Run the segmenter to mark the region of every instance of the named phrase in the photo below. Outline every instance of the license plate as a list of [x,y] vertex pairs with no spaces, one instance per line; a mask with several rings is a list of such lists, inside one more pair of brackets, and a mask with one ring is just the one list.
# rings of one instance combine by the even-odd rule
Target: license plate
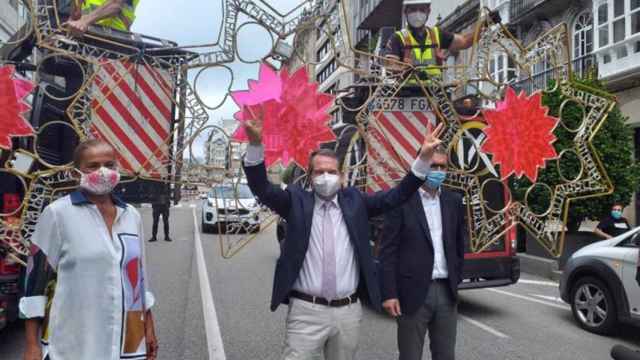
[[392,97],[390,98],[378,98],[370,105],[370,110],[376,112],[426,112],[430,111],[430,106],[426,97]]

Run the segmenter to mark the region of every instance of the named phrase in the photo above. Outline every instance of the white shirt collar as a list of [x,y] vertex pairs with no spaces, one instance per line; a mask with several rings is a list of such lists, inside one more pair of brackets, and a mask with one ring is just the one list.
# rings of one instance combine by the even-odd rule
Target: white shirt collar
[[432,194],[426,191],[422,188],[419,188],[419,193],[421,197],[426,199],[429,200],[434,200],[439,198],[441,194],[441,188],[439,188],[436,194],[437,195],[430,195]]
[[316,194],[314,194],[316,207],[317,206],[320,207],[324,205],[325,203],[330,202],[334,204],[335,206],[339,208],[338,197],[337,193],[332,200],[328,201],[321,198]]

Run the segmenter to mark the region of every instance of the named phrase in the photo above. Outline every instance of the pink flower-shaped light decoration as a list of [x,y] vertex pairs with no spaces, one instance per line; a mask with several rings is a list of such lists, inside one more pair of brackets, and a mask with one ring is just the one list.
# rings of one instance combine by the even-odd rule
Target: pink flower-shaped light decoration
[[28,136],[33,135],[34,130],[24,117],[24,113],[31,108],[24,100],[31,92],[35,87],[33,83],[15,76],[15,68],[12,66],[2,66],[0,69],[0,148],[10,150],[12,146],[11,137],[18,136]]
[[[265,148],[265,162],[268,167],[280,160],[285,167],[291,160],[303,168],[307,168],[309,153],[318,148],[321,143],[333,141],[337,138],[328,125],[331,118],[327,111],[334,101],[334,97],[317,91],[318,84],[309,82],[308,73],[304,67],[290,75],[286,68],[278,73],[267,65],[261,64],[259,81],[249,81],[249,91],[240,91],[232,93],[232,97],[236,103],[242,110],[235,115],[236,119],[242,123],[248,120],[263,118],[263,141]],[[241,125],[232,138],[244,142],[249,141]]]
[[538,92],[529,97],[522,91],[519,96],[512,88],[508,88],[504,101],[498,103],[495,110],[484,110],[484,117],[489,126],[484,130],[487,138],[482,147],[482,151],[493,155],[493,163],[501,166],[502,179],[506,179],[514,173],[517,177],[527,176],[531,182],[536,182],[540,168],[544,168],[547,160],[554,159],[558,156],[553,145],[556,139],[554,130],[559,122],[557,118],[548,115],[549,109],[542,105],[542,95]]

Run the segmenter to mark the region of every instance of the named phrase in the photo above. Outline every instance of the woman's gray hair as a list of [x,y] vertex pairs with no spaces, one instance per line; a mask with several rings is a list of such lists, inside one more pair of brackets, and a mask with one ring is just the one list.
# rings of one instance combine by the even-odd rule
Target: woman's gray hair
[[105,147],[112,149],[114,148],[111,145],[105,141],[100,139],[90,139],[82,142],[74,149],[73,158],[73,163],[74,167],[79,168],[80,165],[85,152],[87,150],[92,148]]

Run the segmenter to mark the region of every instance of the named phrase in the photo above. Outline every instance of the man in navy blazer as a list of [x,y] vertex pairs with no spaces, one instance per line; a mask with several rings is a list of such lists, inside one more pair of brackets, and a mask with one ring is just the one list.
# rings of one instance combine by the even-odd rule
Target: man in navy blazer
[[283,247],[275,269],[271,307],[272,312],[282,303],[289,303],[286,325],[287,330],[282,360],[322,358],[329,360],[354,360],[357,349],[362,310],[359,298],[366,294],[374,306],[380,307],[381,297],[370,242],[368,218],[385,213],[403,204],[420,188],[429,170],[429,163],[434,150],[440,142],[438,138],[443,129],[441,125],[427,135],[412,169],[394,189],[369,195],[351,187],[342,189],[343,175],[340,171],[336,154],[330,150],[318,150],[311,154],[308,171],[313,191],[308,191],[297,185],[288,186],[286,190],[270,184],[267,178],[262,141],[262,124],[259,120],[245,122],[245,129],[250,141],[244,160],[244,168],[250,188],[260,201],[287,220],[287,240]]
[[458,285],[462,280],[466,231],[465,208],[460,194],[447,190],[441,186],[446,177],[447,155],[443,149],[437,148],[432,158],[431,170],[423,187],[404,205],[385,215],[380,253],[383,305],[386,311],[397,319],[398,326],[397,337],[400,360],[421,360],[426,332],[429,330],[431,356],[433,360],[453,360],[455,356],[457,317],[457,299]]

